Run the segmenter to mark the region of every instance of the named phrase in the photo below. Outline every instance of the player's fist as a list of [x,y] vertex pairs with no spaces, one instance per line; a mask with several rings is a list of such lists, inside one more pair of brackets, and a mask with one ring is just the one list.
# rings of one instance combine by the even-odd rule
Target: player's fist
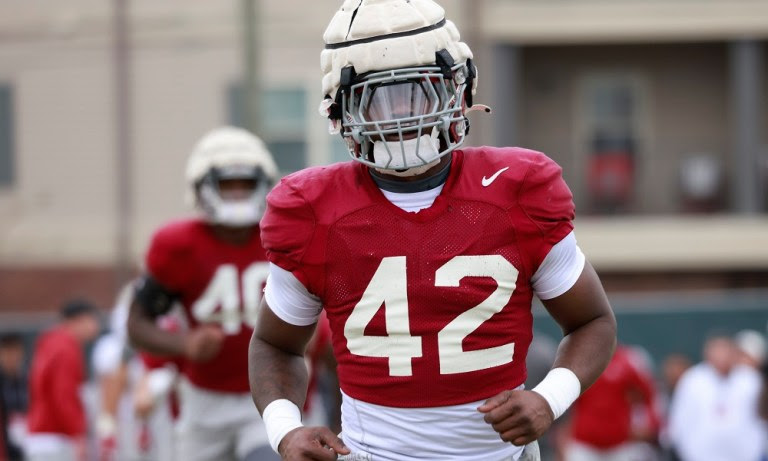
[[221,348],[225,335],[220,328],[210,325],[203,325],[188,332],[185,337],[184,346],[185,357],[190,360],[200,362],[208,361],[217,355]]
[[349,449],[345,446],[340,438],[329,429],[325,427],[300,427],[287,433],[280,442],[278,449],[283,461],[332,461],[336,460],[338,455],[345,455],[350,453]]
[[546,400],[536,392],[521,390],[506,390],[488,400],[477,409],[485,414],[484,418],[500,436],[502,440],[521,446],[525,445],[539,438],[550,426],[555,418]]

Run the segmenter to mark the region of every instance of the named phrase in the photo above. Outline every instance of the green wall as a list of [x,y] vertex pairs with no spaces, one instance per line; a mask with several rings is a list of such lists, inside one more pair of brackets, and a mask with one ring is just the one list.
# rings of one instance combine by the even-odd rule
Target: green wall
[[[694,361],[701,360],[701,347],[706,337],[714,332],[732,335],[741,329],[753,329],[765,334],[768,323],[768,290],[753,290],[734,292],[712,292],[609,296],[617,318],[619,342],[641,346],[649,352],[657,367],[666,355],[673,353],[683,353]],[[538,303],[534,308],[534,329],[559,340],[561,333],[559,328]]]

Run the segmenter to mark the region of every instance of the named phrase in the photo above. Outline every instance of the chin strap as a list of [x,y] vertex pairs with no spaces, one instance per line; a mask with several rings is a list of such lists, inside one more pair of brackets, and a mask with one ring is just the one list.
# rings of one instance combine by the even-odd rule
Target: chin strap
[[475,104],[465,110],[465,114],[474,111],[483,111],[486,113],[491,114],[493,110],[489,106],[481,104]]

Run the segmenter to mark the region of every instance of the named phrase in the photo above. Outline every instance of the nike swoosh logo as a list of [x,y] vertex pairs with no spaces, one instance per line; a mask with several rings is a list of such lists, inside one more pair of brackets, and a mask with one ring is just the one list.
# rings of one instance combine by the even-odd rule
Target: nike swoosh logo
[[506,167],[501,169],[494,174],[489,178],[484,177],[483,175],[482,181],[482,185],[483,187],[487,187],[495,181],[500,174],[509,169],[509,167]]

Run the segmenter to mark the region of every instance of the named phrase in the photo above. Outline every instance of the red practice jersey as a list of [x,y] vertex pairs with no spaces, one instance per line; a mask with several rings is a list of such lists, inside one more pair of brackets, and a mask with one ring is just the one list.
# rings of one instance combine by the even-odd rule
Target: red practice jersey
[[170,223],[157,231],[152,240],[146,259],[147,271],[166,289],[177,294],[187,315],[190,328],[194,328],[202,324],[220,325],[226,336],[219,354],[208,362],[184,361],[182,371],[194,385],[210,390],[224,392],[248,392],[247,353],[268,268],[264,250],[261,245],[257,228],[248,243],[240,246],[227,243],[215,237],[209,224],[200,220],[194,219]]
[[531,278],[551,248],[571,231],[574,212],[571,193],[561,177],[561,168],[543,154],[522,149],[482,147],[453,152],[450,176],[432,207],[410,214],[386,200],[362,164],[350,162],[305,170],[284,178],[268,197],[268,209],[262,221],[262,239],[271,262],[293,273],[314,294],[320,297],[329,319],[341,388],[348,396],[371,403],[395,407],[430,407],[475,402],[524,383],[526,377],[525,358],[532,337]]
[[652,373],[643,366],[630,348],[623,346],[619,346],[607,368],[593,385],[581,395],[572,408],[572,432],[574,439],[597,448],[606,449],[615,447],[631,440],[631,431],[634,407],[640,407],[644,410],[645,423],[652,432],[657,432],[660,425],[660,419],[655,406],[655,394]]
[[80,387],[85,376],[83,355],[81,347],[76,338],[61,326],[45,333],[37,342],[30,371],[30,405],[27,422],[30,433],[52,433],[75,437],[85,436],[86,432],[86,420],[85,411],[80,398]]

